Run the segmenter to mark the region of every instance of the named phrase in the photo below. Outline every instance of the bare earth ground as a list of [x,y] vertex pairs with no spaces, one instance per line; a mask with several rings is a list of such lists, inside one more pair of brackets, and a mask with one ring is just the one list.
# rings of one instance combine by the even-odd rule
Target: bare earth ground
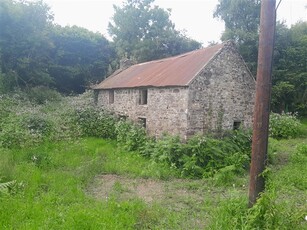
[[[197,191],[183,188],[180,188],[180,185],[184,184],[185,180],[180,180],[178,179],[170,181],[165,181],[149,179],[137,178],[130,178],[122,176],[111,174],[104,175],[100,175],[95,177],[94,182],[90,186],[87,192],[99,200],[108,199],[113,196],[121,200],[133,199],[134,198],[139,198],[143,200],[147,203],[163,201],[168,198],[168,199],[179,198],[183,199],[186,198],[192,198],[200,201],[202,196],[200,194],[194,193]],[[177,183],[177,187],[174,191],[174,185],[176,188]]]
[[233,196],[242,196],[242,194],[247,194],[246,184],[238,184],[226,189],[222,187],[213,187],[207,182],[203,180],[173,179],[169,181],[149,179],[139,178],[131,178],[120,175],[110,174],[103,174],[95,177],[93,183],[91,183],[87,190],[87,194],[99,200],[107,200],[111,198],[120,201],[124,201],[132,199],[142,199],[149,205],[158,204],[170,211],[180,212],[182,218],[181,222],[184,223],[183,229],[203,229],[207,226],[210,211],[213,207],[218,206],[219,202],[223,200],[227,200]]
[[121,201],[133,199],[142,199],[149,205],[159,204],[160,205],[168,210],[182,213],[183,223],[194,229],[203,229],[207,222],[207,211],[203,210],[204,199],[204,192],[210,193],[210,191],[203,191],[204,188],[200,182],[198,181],[175,179],[168,181],[150,179],[138,178],[132,178],[111,174],[107,174],[105,175],[100,175],[95,177],[94,181],[87,190],[88,194],[99,200],[107,200],[111,198]]

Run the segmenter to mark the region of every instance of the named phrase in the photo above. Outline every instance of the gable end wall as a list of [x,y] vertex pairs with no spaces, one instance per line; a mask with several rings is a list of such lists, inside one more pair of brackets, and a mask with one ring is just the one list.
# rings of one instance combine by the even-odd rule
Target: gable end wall
[[255,85],[255,81],[245,64],[243,60],[233,46],[225,46],[205,67],[191,83],[189,89],[188,136],[198,133],[204,134],[214,132],[214,133],[229,129],[233,129],[234,121],[241,121],[241,127],[250,128],[252,127],[252,121],[254,101]]

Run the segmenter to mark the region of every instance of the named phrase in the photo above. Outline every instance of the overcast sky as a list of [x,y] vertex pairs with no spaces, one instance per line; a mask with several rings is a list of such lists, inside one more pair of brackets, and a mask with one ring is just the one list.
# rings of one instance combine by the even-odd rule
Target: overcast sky
[[[187,35],[192,38],[203,43],[206,47],[208,41],[219,41],[220,36],[224,28],[223,22],[213,18],[213,12],[219,0],[156,0],[154,5],[157,5],[164,9],[171,8],[172,10],[171,20],[175,23],[177,30],[185,30]],[[120,6],[124,0],[44,0],[51,8],[51,10],[54,14],[54,22],[63,26],[70,25],[70,26],[75,25],[83,27],[95,32],[99,32],[108,38],[107,27],[110,20],[114,13],[113,4]],[[282,0],[277,12],[277,20],[285,20],[289,26],[300,20],[307,21],[307,8],[306,10],[307,0]],[[277,4],[280,0],[276,0]]]

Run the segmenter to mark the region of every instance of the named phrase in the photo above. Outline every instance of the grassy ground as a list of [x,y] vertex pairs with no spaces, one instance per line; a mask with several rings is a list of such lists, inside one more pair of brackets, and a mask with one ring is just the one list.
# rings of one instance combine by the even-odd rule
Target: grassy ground
[[[0,149],[0,182],[16,180],[14,186],[8,189],[4,188],[0,189],[0,229],[205,229],[307,229],[307,223],[304,219],[307,214],[307,154],[299,154],[297,149],[307,145],[305,132],[303,137],[289,140],[270,140],[270,161],[267,188],[258,205],[251,210],[247,210],[248,184],[248,173],[240,176],[226,174],[218,174],[213,179],[201,180],[188,180],[180,179],[176,170],[153,162],[136,154],[123,152],[117,147],[115,142],[99,139],[83,139],[79,141],[52,144],[46,143],[38,147],[10,150]],[[305,131],[307,127],[305,122]]]

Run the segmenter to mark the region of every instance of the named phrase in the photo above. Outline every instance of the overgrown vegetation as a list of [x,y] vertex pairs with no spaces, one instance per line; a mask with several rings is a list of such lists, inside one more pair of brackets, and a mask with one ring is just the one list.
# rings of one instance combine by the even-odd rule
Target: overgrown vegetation
[[[266,189],[256,205],[252,209],[247,209],[248,166],[250,158],[250,133],[241,131],[231,133],[223,138],[196,136],[183,144],[178,137],[165,135],[157,141],[146,136],[143,128],[121,120],[94,106],[90,93],[79,96],[63,98],[56,90],[66,94],[83,92],[88,85],[99,81],[117,68],[119,58],[128,57],[136,61],[145,61],[172,55],[198,48],[200,44],[176,30],[169,18],[171,13],[153,5],[154,1],[150,0],[145,2],[130,0],[121,6],[117,6],[109,28],[114,44],[101,35],[78,27],[63,27],[53,24],[53,18],[47,5],[42,2],[2,0],[0,4],[0,160],[0,229],[225,229],[307,229],[307,207],[306,203],[307,177],[307,127],[306,118],[301,125],[296,116],[281,111],[298,112],[300,116],[306,116],[306,22],[299,22],[288,29],[284,23],[277,23],[275,62],[273,73],[272,109],[282,114],[271,114],[268,165],[265,175],[267,180]],[[232,1],[220,0],[214,15],[225,21],[226,29],[221,40],[235,39],[243,57],[254,72],[256,65],[260,1]],[[98,174],[116,174],[133,178],[148,178],[166,182],[165,194],[159,200],[149,204],[138,198],[120,199],[127,189],[118,180],[104,199],[98,200],[89,194],[88,188]],[[129,20],[129,30],[126,24],[127,18],[133,19],[136,15],[144,15],[143,20]],[[163,24],[166,30],[158,30],[157,23]]]
[[[307,161],[306,124],[297,125],[289,124],[290,131],[284,131],[285,125],[278,126],[279,122],[271,122],[274,131],[288,134],[270,139],[269,154],[269,167],[267,171],[267,188],[258,203],[251,209],[247,209],[248,169],[251,137],[249,132],[238,131],[220,138],[196,136],[184,144],[178,138],[166,135],[158,140],[146,137],[144,129],[131,123],[116,118],[93,105],[90,92],[77,97],[58,98],[54,100],[45,100],[41,103],[36,101],[33,96],[24,94],[2,95],[0,101],[0,158],[0,227],[20,229],[27,228],[56,228],[69,229],[73,228],[112,229],[201,229],[206,228],[221,229],[306,229],[306,196],[307,182],[305,178]],[[119,181],[106,199],[98,200],[88,195],[86,191],[95,176],[102,173],[123,175],[134,178],[150,178],[168,180],[164,196],[150,205],[138,198],[118,199],[126,190]],[[271,115],[272,120],[276,116],[281,120],[299,121],[291,115]],[[302,131],[295,140],[292,129],[297,133],[299,125]],[[179,178],[189,178],[173,184],[172,179]],[[181,190],[190,195],[182,197],[178,195]],[[88,137],[100,137],[95,139]]]
[[270,116],[270,126],[269,128],[270,136],[274,138],[293,138],[299,136],[302,131],[301,123],[300,122],[297,118],[295,114],[287,113],[286,115],[285,113],[279,114],[275,113],[271,113]]

